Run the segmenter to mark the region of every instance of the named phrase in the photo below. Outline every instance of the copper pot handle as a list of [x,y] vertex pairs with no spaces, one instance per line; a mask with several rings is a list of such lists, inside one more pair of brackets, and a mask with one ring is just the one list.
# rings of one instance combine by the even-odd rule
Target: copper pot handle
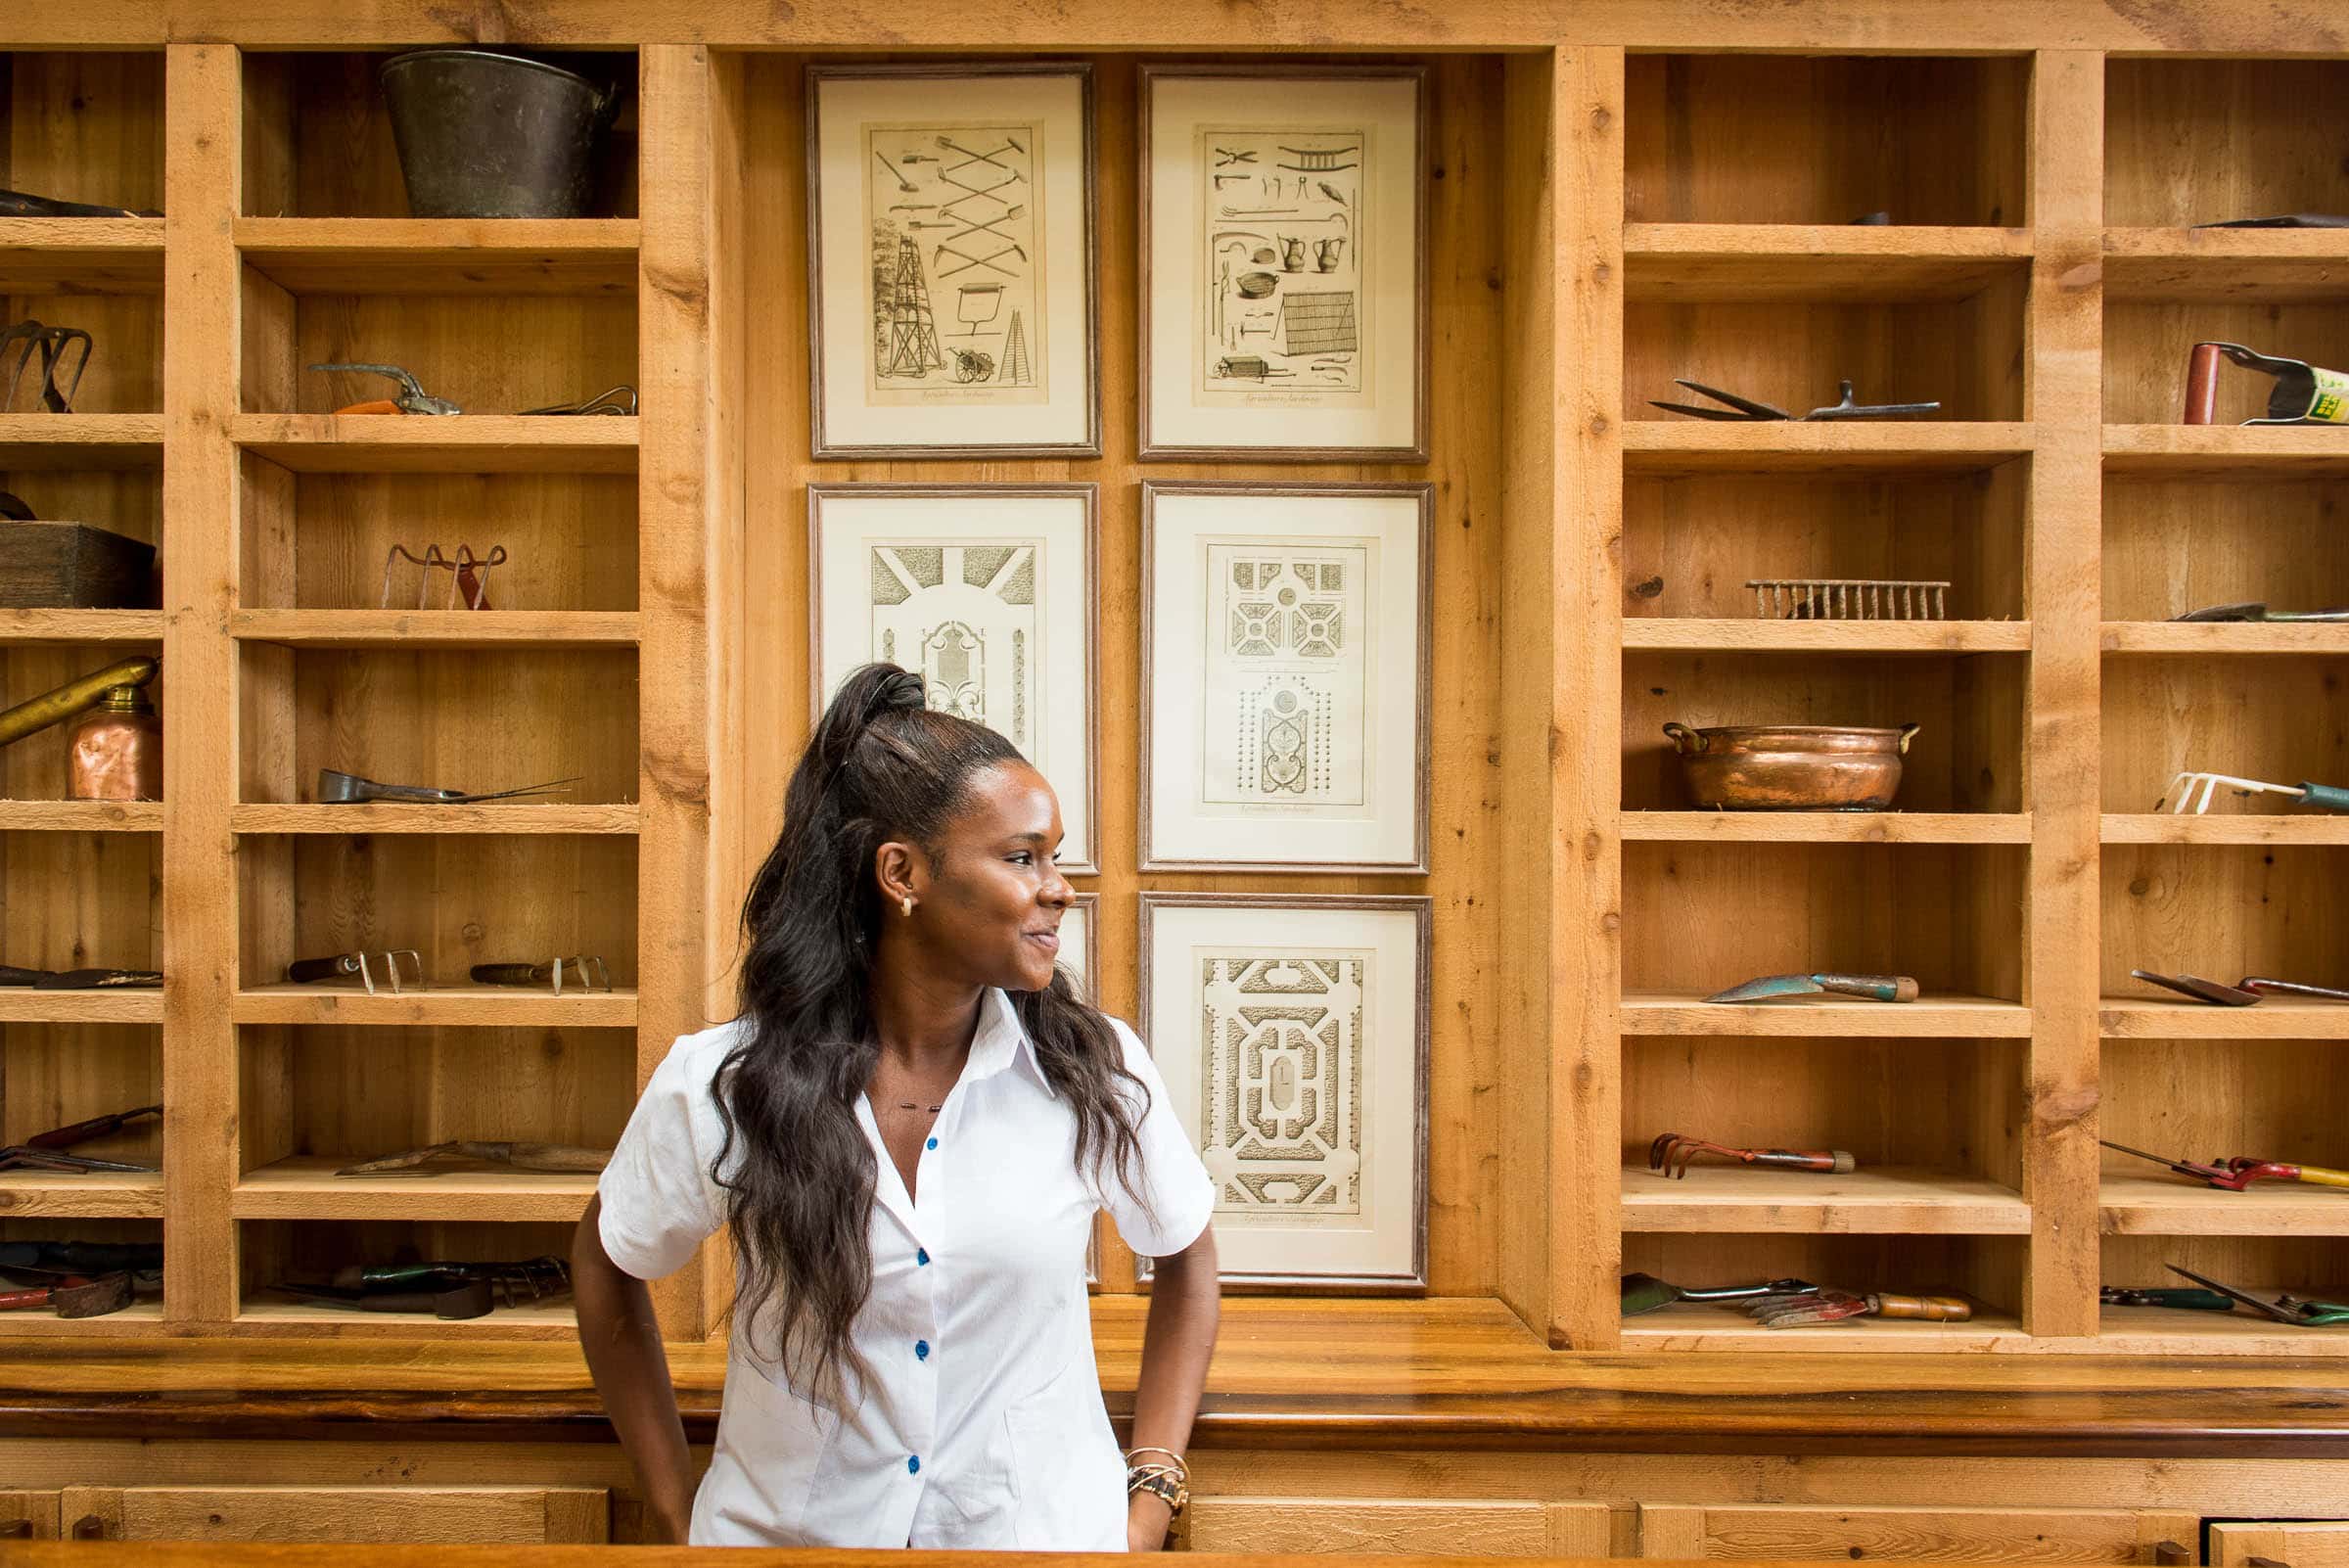
[[1911,722],[1900,725],[1900,737],[1896,747],[1899,755],[1906,756],[1911,742],[1921,727],[1920,723]]
[[1700,755],[1708,749],[1707,737],[1674,720],[1663,725],[1663,730],[1673,741],[1677,750],[1683,755]]

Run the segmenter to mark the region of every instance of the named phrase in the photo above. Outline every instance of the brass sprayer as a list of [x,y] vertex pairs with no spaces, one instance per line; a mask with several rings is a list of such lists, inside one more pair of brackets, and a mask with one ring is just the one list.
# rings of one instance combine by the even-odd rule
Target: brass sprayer
[[158,661],[148,656],[123,660],[69,681],[0,713],[0,746],[6,746],[97,707],[115,686],[143,686],[153,679],[159,669]]

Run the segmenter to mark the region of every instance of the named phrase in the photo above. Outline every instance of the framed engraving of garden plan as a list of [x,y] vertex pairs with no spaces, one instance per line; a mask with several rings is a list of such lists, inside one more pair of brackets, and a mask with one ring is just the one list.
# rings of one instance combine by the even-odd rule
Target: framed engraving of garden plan
[[807,69],[811,438],[814,458],[1099,455],[1090,68],[1080,63],[811,67]]
[[1143,486],[1142,870],[1248,868],[1417,874],[1426,870],[1431,495],[1428,484],[1283,484],[1147,482]]
[[1064,834],[1058,865],[1070,875],[1095,871],[1094,550],[1097,489],[1092,485],[809,484],[808,488],[813,703],[816,714],[853,669],[879,659],[923,675],[931,708],[962,715],[1002,733],[1044,775],[1058,797]]
[[1429,945],[1433,900],[1422,897],[1263,897],[1144,893],[1140,899],[1141,1028],[1181,1124],[1194,1140],[1216,1189],[1215,1224],[1222,1278],[1230,1283],[1408,1290],[1426,1285],[1426,1103],[1429,1051]]

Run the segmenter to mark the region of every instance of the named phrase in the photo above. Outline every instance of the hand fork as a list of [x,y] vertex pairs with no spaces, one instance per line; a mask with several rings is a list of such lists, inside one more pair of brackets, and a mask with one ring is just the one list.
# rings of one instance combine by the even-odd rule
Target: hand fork
[[1827,1174],[1843,1174],[1857,1169],[1857,1159],[1848,1151],[1832,1150],[1800,1151],[1773,1149],[1743,1149],[1666,1131],[1652,1141],[1649,1152],[1649,1170],[1662,1172],[1672,1178],[1683,1178],[1693,1158],[1700,1153],[1716,1154],[1751,1165]]
[[2349,789],[2304,782],[2295,786],[2273,783],[2209,772],[2182,771],[2174,775],[2154,808],[2174,814],[2204,814],[2221,787],[2245,798],[2260,794],[2282,795],[2309,808],[2327,811],[2349,811]]

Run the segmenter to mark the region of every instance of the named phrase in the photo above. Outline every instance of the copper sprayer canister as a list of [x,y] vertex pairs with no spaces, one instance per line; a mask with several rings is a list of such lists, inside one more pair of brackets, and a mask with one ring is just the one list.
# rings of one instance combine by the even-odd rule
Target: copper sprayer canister
[[69,735],[68,799],[125,802],[161,800],[163,778],[161,721],[139,685],[119,685],[110,688],[100,703],[77,720]]

